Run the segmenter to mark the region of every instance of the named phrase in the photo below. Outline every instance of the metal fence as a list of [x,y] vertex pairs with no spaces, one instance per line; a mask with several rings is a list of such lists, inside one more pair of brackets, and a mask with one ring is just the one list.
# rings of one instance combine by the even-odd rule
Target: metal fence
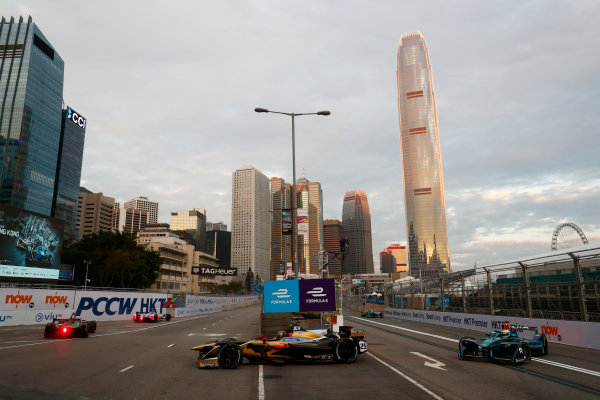
[[600,247],[592,248],[588,247],[570,251],[555,252],[542,256],[467,270],[420,279],[409,277],[383,286],[385,307],[410,309],[422,309],[455,312],[513,316],[546,319],[555,319],[600,322]]

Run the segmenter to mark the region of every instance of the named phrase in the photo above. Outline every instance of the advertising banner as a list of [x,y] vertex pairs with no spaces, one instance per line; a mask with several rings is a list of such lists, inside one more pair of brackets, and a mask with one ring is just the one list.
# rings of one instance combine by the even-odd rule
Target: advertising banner
[[283,209],[282,212],[282,235],[292,235],[293,233],[293,219],[292,210],[290,209]]
[[299,280],[300,311],[336,311],[335,282],[333,278],[329,279],[321,279]]
[[59,275],[60,255],[64,225],[60,220],[5,205],[0,205],[0,262],[0,277],[44,279],[58,279]]
[[77,291],[75,298],[75,307],[74,311],[76,315],[88,320],[111,320],[128,319],[137,312],[147,312],[154,309],[158,312],[165,312],[169,294],[165,293],[121,292],[96,291]]
[[[505,316],[455,313],[406,309],[385,308],[385,317],[404,319],[487,332],[500,330],[504,321],[508,321],[512,326],[521,325],[531,327],[537,327],[539,333],[545,333],[549,342],[559,343],[596,349],[600,349],[600,343],[598,339],[600,335],[600,324],[591,322],[539,319],[534,319]],[[518,333],[524,337],[530,340],[534,332],[526,331]]]
[[297,234],[300,235],[308,235],[309,233],[309,228],[308,209],[306,208],[298,208],[297,211]]
[[281,281],[264,281],[264,313],[285,312],[296,312],[300,311],[299,302],[299,288],[298,281],[294,280],[285,280]]
[[75,291],[71,290],[55,290],[33,289],[12,289],[4,288],[0,290],[0,311],[13,311],[36,310],[58,310],[60,311],[73,309]]
[[210,267],[192,266],[192,275],[217,276],[237,276],[237,268],[217,267]]

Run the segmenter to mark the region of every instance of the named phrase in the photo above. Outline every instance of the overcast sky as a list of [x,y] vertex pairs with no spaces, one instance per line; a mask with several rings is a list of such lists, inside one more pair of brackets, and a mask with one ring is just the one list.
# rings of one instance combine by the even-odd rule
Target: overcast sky
[[209,221],[231,223],[231,178],[234,170],[249,163],[267,175],[292,180],[290,117],[253,112],[255,107],[294,113],[331,110],[331,117],[308,116],[296,118],[296,150],[297,176],[322,183],[325,218],[341,218],[344,192],[360,188],[367,194],[371,212],[374,258],[379,266],[378,253],[391,242],[406,242],[406,232],[395,75],[397,45],[402,34],[421,30],[429,48],[436,94],[452,268],[461,269],[527,257],[549,251],[554,228],[561,222],[573,222],[581,228],[591,243],[600,245],[600,2],[594,1],[322,1],[28,1],[0,0],[3,17],[30,15],[65,62],[64,101],[88,119],[81,185],[122,202],[141,195],[159,202],[159,222],[170,222],[170,212],[205,207]]

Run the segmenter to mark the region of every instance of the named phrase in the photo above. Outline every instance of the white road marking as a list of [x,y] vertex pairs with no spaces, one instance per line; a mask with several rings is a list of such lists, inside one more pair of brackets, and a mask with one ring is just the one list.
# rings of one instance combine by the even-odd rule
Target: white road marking
[[[388,324],[383,323],[352,316],[347,316],[347,318],[355,319],[364,321],[370,323],[376,324],[393,328],[436,338],[453,342],[458,344],[458,340],[428,333],[411,329],[399,327],[399,326]],[[600,372],[595,371],[581,368],[579,367],[538,358],[533,358],[530,360],[566,369],[591,375],[600,377]]]
[[447,371],[447,370],[441,367],[447,365],[443,363],[434,359],[423,354],[418,352],[412,352],[410,353],[426,359],[429,360],[424,363],[424,365],[430,367],[438,369],[445,371]]
[[444,399],[437,395],[435,393],[428,389],[418,382],[403,373],[389,364],[370,353],[365,353],[367,354],[387,367],[398,374],[399,375],[421,389],[432,397],[437,400],[442,400]]
[[175,344],[171,344],[166,347],[170,348],[172,347],[175,346]]
[[134,367],[134,365],[131,365],[119,371],[120,372],[122,373]]
[[258,400],[264,400],[265,398],[264,387],[263,370],[263,366],[261,363],[259,366],[258,391]]

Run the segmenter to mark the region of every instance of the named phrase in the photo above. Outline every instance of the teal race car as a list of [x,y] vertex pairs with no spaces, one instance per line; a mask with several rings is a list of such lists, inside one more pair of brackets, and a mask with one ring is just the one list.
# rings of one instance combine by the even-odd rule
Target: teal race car
[[376,311],[371,308],[364,310],[361,312],[361,316],[363,317],[370,318],[383,318],[383,312]]
[[[538,334],[537,327],[529,327],[517,325],[511,327],[508,322],[504,322],[501,330],[488,333],[484,338],[478,340],[472,337],[462,337],[459,341],[458,347],[459,357],[461,360],[480,358],[487,358],[495,361],[508,362],[514,365],[522,364],[530,362],[532,354],[537,355],[543,355],[548,354],[548,341],[545,334]],[[517,334],[527,330],[532,330],[536,332],[531,340],[522,338]]]

